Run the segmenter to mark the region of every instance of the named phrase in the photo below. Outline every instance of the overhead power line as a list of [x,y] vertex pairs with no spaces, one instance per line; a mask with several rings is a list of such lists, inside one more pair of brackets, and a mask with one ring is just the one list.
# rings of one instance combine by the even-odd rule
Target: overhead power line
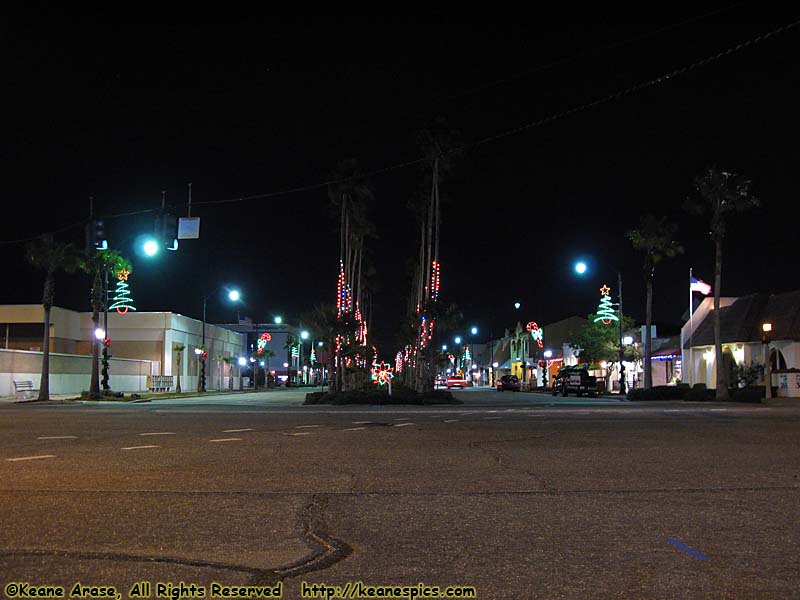
[[[456,152],[473,148],[535,128],[622,98],[636,92],[652,87],[685,74],[747,48],[753,46],[800,25],[800,19],[735,45],[687,65],[599,98],[492,135],[477,140],[454,149],[449,152]],[[224,199],[193,202],[194,206],[238,203],[261,199],[278,197],[325,188],[331,185],[346,182],[356,178],[347,178],[320,182],[276,191]],[[422,157],[417,159],[397,163],[359,175],[358,179],[375,176],[424,163],[427,159]],[[110,219],[155,212],[159,209],[154,208],[136,211],[106,215],[97,218]],[[13,244],[31,241],[47,234],[39,234],[25,238],[1,241],[0,244]],[[54,234],[62,232],[87,222],[83,220],[47,233]],[[189,206],[181,203],[172,206]]]

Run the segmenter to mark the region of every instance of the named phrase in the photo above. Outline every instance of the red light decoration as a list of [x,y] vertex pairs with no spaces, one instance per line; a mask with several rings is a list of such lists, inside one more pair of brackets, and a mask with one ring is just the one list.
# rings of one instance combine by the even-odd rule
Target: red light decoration
[[257,343],[257,353],[262,354],[268,342],[271,341],[272,337],[268,332],[261,333],[261,335]]
[[532,337],[536,341],[537,345],[540,349],[544,348],[543,337],[543,329],[540,328],[536,322],[529,322],[526,326],[526,330],[531,333]]
[[380,364],[374,363],[371,370],[373,383],[376,385],[386,385],[394,376],[393,372],[394,368],[381,361]]

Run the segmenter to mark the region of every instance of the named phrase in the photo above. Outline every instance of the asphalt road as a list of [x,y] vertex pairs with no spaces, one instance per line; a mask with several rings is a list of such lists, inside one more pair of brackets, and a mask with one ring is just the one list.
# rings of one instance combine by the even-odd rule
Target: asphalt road
[[800,598],[800,408],[727,404],[632,404],[611,399],[592,400],[468,390],[456,393],[464,405],[415,407],[303,407],[301,390],[138,403],[5,404],[0,410],[0,590],[12,582],[66,586],[67,597],[74,584],[115,585],[124,599],[135,582],[155,582],[239,585],[283,583],[283,598],[299,598],[301,582],[342,585],[359,580],[369,585],[475,585],[478,598],[759,598]]

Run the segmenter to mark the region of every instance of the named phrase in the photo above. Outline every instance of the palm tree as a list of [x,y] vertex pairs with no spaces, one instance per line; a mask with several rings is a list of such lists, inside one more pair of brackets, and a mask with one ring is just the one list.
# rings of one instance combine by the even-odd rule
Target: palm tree
[[413,285],[413,310],[418,322],[416,374],[414,384],[417,391],[426,391],[433,388],[434,361],[437,355],[432,349],[436,343],[435,315],[435,305],[438,299],[439,277],[439,231],[441,218],[440,201],[440,183],[453,169],[454,165],[463,153],[463,147],[458,133],[450,128],[445,119],[440,117],[427,125],[423,130],[417,133],[416,138],[425,158],[426,171],[425,184],[430,186],[429,199],[416,202],[420,223],[420,243],[418,263]]
[[289,365],[287,369],[287,374],[286,387],[290,387],[291,382],[292,362],[292,352],[293,348],[297,345],[297,340],[293,335],[288,335],[283,349],[287,351],[287,364]]
[[81,269],[92,277],[91,302],[93,311],[92,318],[93,325],[92,338],[92,367],[89,393],[91,398],[101,398],[99,376],[99,347],[100,341],[93,333],[99,329],[99,314],[105,300],[104,296],[104,280],[109,273],[116,273],[122,270],[132,271],[131,263],[118,252],[112,249],[97,251],[82,260]]
[[74,273],[80,266],[80,255],[73,245],[56,242],[51,235],[45,235],[35,242],[29,243],[25,249],[27,259],[32,266],[45,271],[45,277],[42,302],[44,310],[44,328],[42,352],[41,380],[38,400],[49,400],[49,363],[50,341],[50,320],[51,310],[54,303],[55,279],[56,273],[60,271]]
[[262,352],[260,356],[265,359],[265,387],[269,388],[269,378],[270,370],[269,359],[275,357],[276,355],[274,351],[270,349],[265,348]]
[[[340,256],[337,307],[337,318],[340,322],[340,329],[355,319],[354,337],[361,346],[366,346],[366,339],[361,333],[364,320],[360,310],[364,305],[364,242],[367,237],[374,236],[374,230],[366,217],[367,205],[373,198],[372,188],[369,182],[364,176],[356,159],[348,159],[340,162],[331,176],[332,182],[328,188],[328,193],[334,207],[339,211],[340,227]],[[334,388],[341,391],[345,385],[344,372],[344,353],[349,352],[343,338],[335,345],[336,351]]]
[[644,362],[643,366],[644,374],[644,386],[647,390],[652,387],[652,375],[650,362],[652,342],[651,337],[653,282],[654,273],[657,264],[665,258],[671,258],[683,252],[683,247],[672,238],[677,230],[677,226],[667,222],[665,218],[658,218],[652,215],[647,215],[642,218],[638,229],[631,230],[626,234],[635,249],[644,254],[643,268],[646,285],[646,320]]
[[695,178],[693,186],[698,195],[687,203],[687,209],[696,214],[710,214],[710,233],[715,245],[715,276],[713,322],[715,346],[716,380],[716,400],[728,400],[728,389],[727,373],[722,366],[722,352],[720,328],[720,306],[723,242],[726,231],[726,217],[732,213],[741,213],[749,209],[760,206],[760,200],[751,193],[751,182],[738,174],[712,167],[702,176]]
[[329,375],[332,373],[331,368],[331,361],[332,351],[335,347],[335,343],[337,335],[339,324],[337,317],[337,309],[334,304],[322,303],[317,305],[309,312],[303,315],[302,321],[308,324],[313,334],[312,338],[323,341],[323,346],[326,351],[327,360],[324,364]]
[[185,345],[180,343],[173,343],[173,351],[177,353],[176,356],[177,369],[176,384],[176,393],[182,393],[181,384],[181,375],[182,367],[181,369],[183,351],[185,350]]
[[236,365],[238,361],[238,358],[234,356],[223,356],[222,360],[229,368],[229,383],[228,388],[231,392],[233,389],[233,371],[234,365]]

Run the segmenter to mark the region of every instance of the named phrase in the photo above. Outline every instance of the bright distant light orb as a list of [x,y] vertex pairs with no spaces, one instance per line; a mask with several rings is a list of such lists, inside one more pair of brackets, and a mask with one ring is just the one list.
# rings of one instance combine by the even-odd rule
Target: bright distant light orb
[[281,324],[282,322],[282,317],[278,316],[277,315],[274,319],[274,323],[277,324]]
[[239,365],[241,366],[245,366],[247,362],[248,361],[244,358],[246,357],[239,357],[238,362]]
[[301,339],[306,340],[308,339],[310,334],[309,333],[308,331],[302,331],[300,335]]
[[240,294],[238,290],[231,290],[228,295],[229,299],[234,302],[237,302],[240,298]]
[[632,345],[634,341],[634,338],[631,336],[625,336],[623,339],[623,344],[626,345]]
[[553,357],[552,356],[552,351],[550,350],[546,350],[544,353],[544,357],[547,358]]
[[478,328],[476,327],[472,327],[471,329],[471,333],[472,335],[476,335],[478,332]]
[[94,332],[95,338],[99,340],[103,340],[105,337],[105,331],[101,328],[96,328]]
[[579,274],[584,274],[587,270],[587,265],[583,262],[577,262],[575,266],[575,271]]
[[158,251],[158,245],[154,240],[149,240],[144,243],[143,248],[144,251],[147,256],[154,256]]
[[516,301],[514,305],[515,309],[519,309],[521,307],[521,303]]
[[462,338],[460,337],[456,337],[454,340],[455,344],[461,344],[462,340]]

